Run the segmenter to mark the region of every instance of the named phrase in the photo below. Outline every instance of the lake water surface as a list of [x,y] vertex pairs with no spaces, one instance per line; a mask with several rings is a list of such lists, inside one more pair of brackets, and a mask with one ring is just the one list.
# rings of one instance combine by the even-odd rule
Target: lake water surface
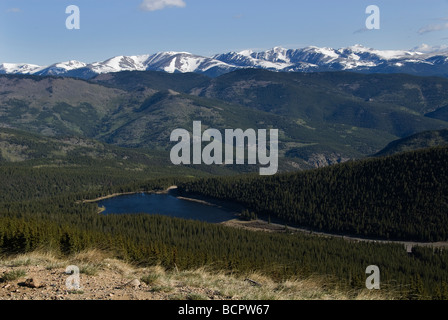
[[212,206],[197,202],[181,199],[169,194],[153,194],[140,193],[129,195],[123,195],[103,200],[98,202],[99,207],[104,206],[106,210],[102,214],[134,214],[138,213],[159,214],[168,216],[202,221],[212,223],[218,223],[230,220],[235,218],[235,214],[229,210],[224,209],[217,206]]

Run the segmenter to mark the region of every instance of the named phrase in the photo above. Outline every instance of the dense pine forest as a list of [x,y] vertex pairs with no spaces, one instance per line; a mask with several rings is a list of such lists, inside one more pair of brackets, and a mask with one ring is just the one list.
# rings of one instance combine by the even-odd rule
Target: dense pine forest
[[404,153],[388,157],[349,162],[320,169],[296,173],[289,173],[268,177],[250,176],[208,178],[192,181],[180,185],[180,193],[198,195],[239,202],[259,216],[279,218],[289,223],[302,227],[339,234],[347,234],[384,239],[394,239],[432,242],[448,240],[448,147],[440,147]]
[[337,286],[345,290],[363,290],[366,276],[365,269],[368,265],[378,265],[381,271],[382,289],[395,293],[397,298],[414,299],[448,299],[446,264],[448,260],[448,252],[426,248],[415,248],[413,255],[408,255],[402,245],[383,245],[372,243],[353,243],[340,239],[315,237],[306,235],[284,233],[280,234],[246,231],[222,226],[152,215],[112,215],[106,216],[85,212],[78,214],[56,212],[51,214],[22,214],[18,216],[3,214],[0,219],[0,244],[4,252],[27,252],[42,247],[66,254],[74,253],[87,248],[98,248],[114,252],[116,256],[140,265],[153,265],[159,263],[169,269],[176,267],[182,269],[198,267],[207,265],[220,270],[224,269],[234,273],[242,273],[256,270],[277,279],[304,278],[313,275],[327,276],[329,286]]
[[172,185],[179,185],[181,190],[244,203],[258,214],[271,214],[295,223],[301,223],[324,230],[355,232],[359,222],[359,230],[370,230],[366,234],[391,237],[421,239],[442,239],[446,231],[446,174],[447,148],[437,148],[388,157],[344,164],[319,170],[261,178],[250,175],[209,179],[179,178],[157,179],[136,174],[123,173],[113,168],[105,170],[94,166],[73,168],[4,165],[0,169],[2,178],[0,204],[0,247],[3,254],[28,252],[41,248],[69,255],[91,247],[110,251],[118,257],[140,265],[160,264],[169,269],[176,268],[185,269],[207,265],[217,269],[243,273],[255,270],[277,279],[283,279],[316,275],[328,277],[329,285],[349,290],[362,290],[365,286],[365,268],[370,265],[379,265],[381,272],[382,289],[391,291],[400,299],[448,299],[447,251],[414,246],[412,254],[408,254],[403,245],[360,242],[350,242],[342,239],[293,233],[270,233],[247,231],[223,226],[156,215],[100,215],[96,203],[84,203],[80,200],[118,192],[163,190]]

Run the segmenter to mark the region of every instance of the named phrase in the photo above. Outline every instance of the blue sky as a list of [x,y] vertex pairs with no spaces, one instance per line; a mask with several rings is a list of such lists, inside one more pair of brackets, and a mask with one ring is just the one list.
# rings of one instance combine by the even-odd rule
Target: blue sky
[[[409,49],[425,44],[429,46],[448,46],[448,0],[277,0],[80,0],[1,0],[0,5],[0,62],[25,62],[43,65],[72,59],[88,62],[101,61],[116,55],[128,55],[147,54],[162,51],[185,51],[206,56],[229,51],[238,51],[246,49],[263,50],[278,46],[297,48],[311,45],[338,48],[358,44],[379,49]],[[365,21],[368,16],[365,12],[367,5],[377,5],[381,11],[381,30],[365,30]],[[68,16],[65,12],[68,5],[78,5],[81,13],[81,30],[67,30],[64,22]]]

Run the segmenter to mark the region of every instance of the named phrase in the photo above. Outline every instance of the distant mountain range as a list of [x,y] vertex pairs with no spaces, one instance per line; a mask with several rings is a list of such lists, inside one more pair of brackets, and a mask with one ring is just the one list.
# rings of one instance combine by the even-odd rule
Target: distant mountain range
[[[392,141],[425,131],[448,129],[448,79],[439,77],[422,77],[403,74],[367,74],[348,72],[275,72],[259,69],[242,69],[213,78],[197,73],[172,73],[152,71],[125,71],[98,75],[88,81],[66,77],[23,75],[0,75],[0,127],[55,138],[75,136],[123,147],[150,150],[158,155],[167,154],[173,145],[170,141],[170,133],[177,128],[191,130],[193,121],[201,121],[205,128],[215,128],[222,131],[229,128],[254,129],[279,128],[279,170],[284,171],[321,167],[376,154]],[[4,142],[0,141],[1,157],[10,161],[33,159],[36,149],[31,144],[15,143],[5,136]],[[48,152],[56,152],[52,161],[69,161],[53,149]],[[213,170],[229,170],[225,168],[213,166]],[[230,170],[240,170],[238,165]],[[58,145],[65,150],[64,143]],[[417,143],[426,147],[425,142]]]
[[87,63],[76,61],[71,61],[56,63],[49,66],[42,66],[30,64],[4,63],[0,64],[0,74],[50,75],[90,79],[100,74],[127,71],[162,71],[170,73],[185,73],[192,72],[214,77],[236,70],[250,68],[264,69],[272,71],[296,72],[352,71],[366,73],[402,73],[427,76],[439,76],[448,77],[448,51],[444,52],[439,51],[427,53],[412,50],[408,51],[398,50],[377,50],[358,45],[337,49],[311,46],[299,49],[287,49],[279,47],[260,52],[246,51],[218,54],[211,57],[205,57],[185,52],[162,52],[150,55],[128,56],[117,56],[101,62]]

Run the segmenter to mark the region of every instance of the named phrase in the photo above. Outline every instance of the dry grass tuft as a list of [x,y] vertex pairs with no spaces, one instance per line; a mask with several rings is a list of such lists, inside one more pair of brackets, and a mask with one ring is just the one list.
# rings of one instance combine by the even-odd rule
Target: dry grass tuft
[[22,266],[36,265],[56,263],[58,260],[54,254],[50,252],[42,250],[37,250],[30,253],[13,255],[0,258],[0,265],[5,266],[15,267]]

